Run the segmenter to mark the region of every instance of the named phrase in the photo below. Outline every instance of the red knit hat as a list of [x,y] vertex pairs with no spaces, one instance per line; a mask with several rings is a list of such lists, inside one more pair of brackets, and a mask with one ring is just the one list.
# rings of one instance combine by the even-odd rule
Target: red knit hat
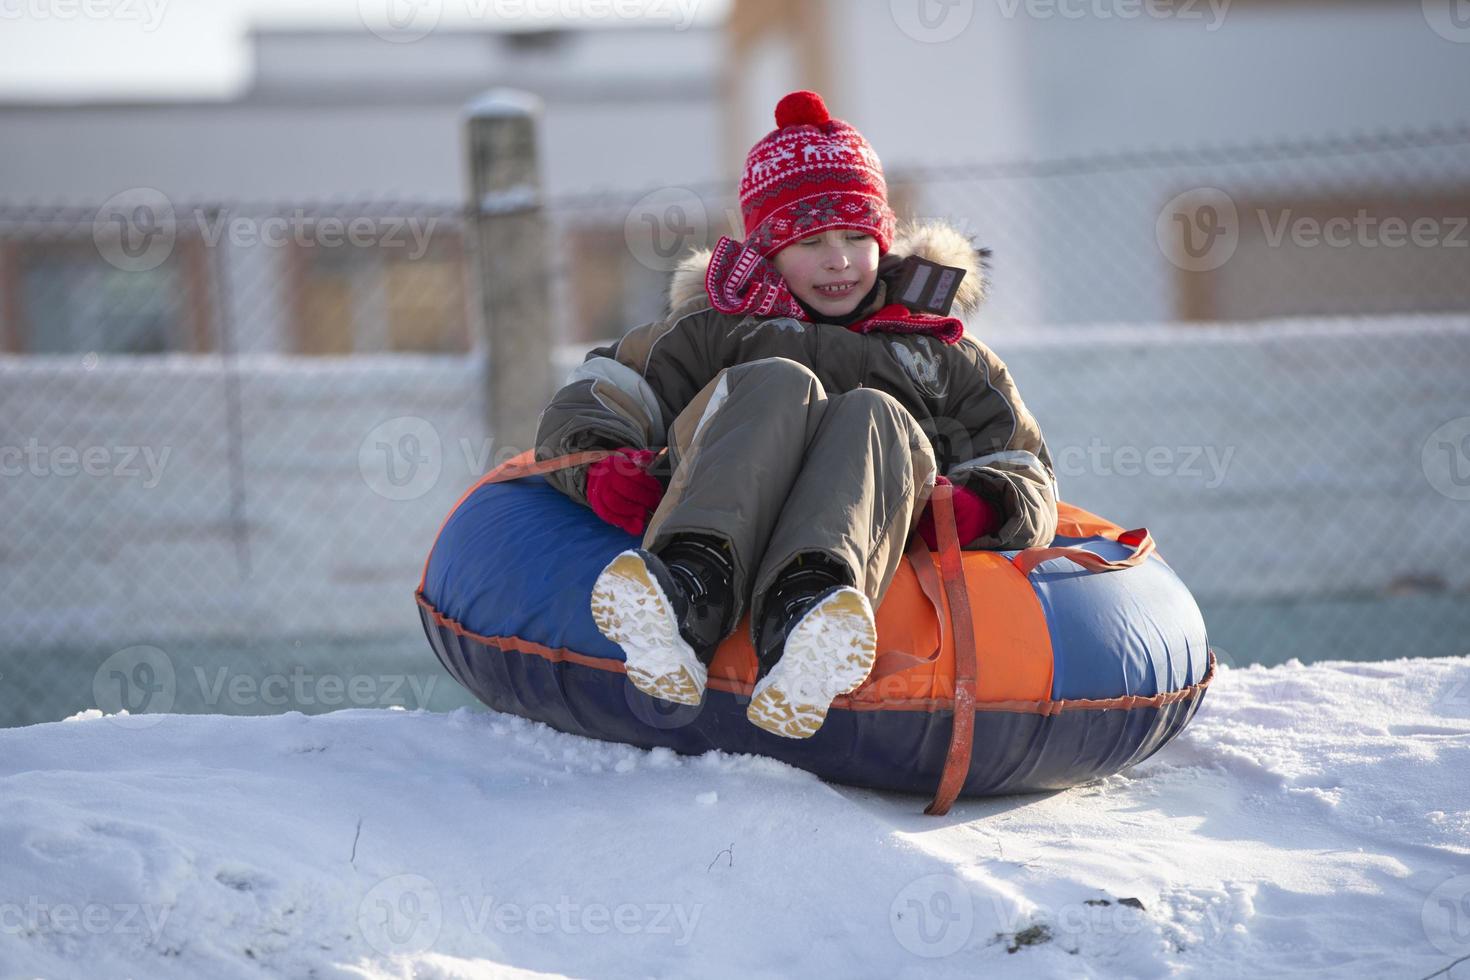
[[803,90],[783,96],[775,109],[776,128],[750,149],[738,190],[746,234],[745,245],[768,258],[793,242],[832,228],[851,228],[869,232],[878,241],[880,255],[888,252],[897,222],[887,202],[886,184],[879,159],[863,136],[845,121],[832,118],[819,94]]

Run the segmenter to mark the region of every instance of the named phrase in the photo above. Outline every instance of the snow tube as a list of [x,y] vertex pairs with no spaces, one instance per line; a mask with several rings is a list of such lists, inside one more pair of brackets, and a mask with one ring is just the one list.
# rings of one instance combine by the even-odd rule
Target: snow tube
[[[622,650],[596,630],[588,602],[594,578],[613,556],[638,542],[534,475],[507,481],[503,466],[468,490],[443,524],[427,560],[416,598],[427,637],[446,670],[486,705],[576,734],[693,754],[713,749],[766,755],[846,785],[928,794],[947,781],[949,798],[1062,789],[1137,764],[1179,734],[1197,709],[1215,670],[1202,617],[1190,593],[1160,556],[1138,548],[1138,535],[1065,503],[1053,548],[1011,552],[951,550],[942,590],[924,545],[910,549],[876,614],[880,658],[868,683],[836,701],[823,727],[810,739],[790,740],[760,730],[744,717],[757,669],[746,621],[717,651],[703,704],[683,707],[649,697],[625,681]],[[969,617],[950,617],[956,594],[968,596]],[[506,465],[526,467],[529,453]]]

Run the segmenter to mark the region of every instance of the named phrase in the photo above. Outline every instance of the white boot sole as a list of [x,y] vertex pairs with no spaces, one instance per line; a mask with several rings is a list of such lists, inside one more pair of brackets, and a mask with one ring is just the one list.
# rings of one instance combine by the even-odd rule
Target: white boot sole
[[627,677],[634,686],[650,696],[681,704],[700,705],[707,682],[707,670],[678,632],[678,624],[674,611],[642,557],[632,550],[619,554],[600,574],[591,592],[591,611],[595,623],[604,636],[624,649]]
[[814,734],[824,722],[834,698],[858,689],[870,674],[876,658],[876,630],[873,612],[866,596],[852,588],[842,588],[809,610],[788,634],[782,656],[773,669],[756,686],[746,715],[753,724],[774,734],[790,738],[807,738]]

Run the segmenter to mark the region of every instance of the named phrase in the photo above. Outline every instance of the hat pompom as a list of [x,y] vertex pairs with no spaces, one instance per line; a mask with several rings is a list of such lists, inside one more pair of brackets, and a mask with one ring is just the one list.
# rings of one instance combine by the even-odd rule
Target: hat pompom
[[778,128],[806,124],[819,126],[830,121],[830,115],[822,98],[818,93],[806,90],[800,90],[788,94],[781,99],[775,108],[775,119]]

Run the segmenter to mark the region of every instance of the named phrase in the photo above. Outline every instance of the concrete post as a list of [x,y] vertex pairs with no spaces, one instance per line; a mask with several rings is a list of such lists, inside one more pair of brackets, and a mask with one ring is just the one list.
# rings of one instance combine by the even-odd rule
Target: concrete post
[[542,209],[536,138],[542,103],[533,95],[515,90],[495,89],[471,101],[464,109],[470,224],[483,334],[488,350],[485,389],[486,424],[500,460],[511,450],[533,449],[537,418],[555,389],[546,223]]

